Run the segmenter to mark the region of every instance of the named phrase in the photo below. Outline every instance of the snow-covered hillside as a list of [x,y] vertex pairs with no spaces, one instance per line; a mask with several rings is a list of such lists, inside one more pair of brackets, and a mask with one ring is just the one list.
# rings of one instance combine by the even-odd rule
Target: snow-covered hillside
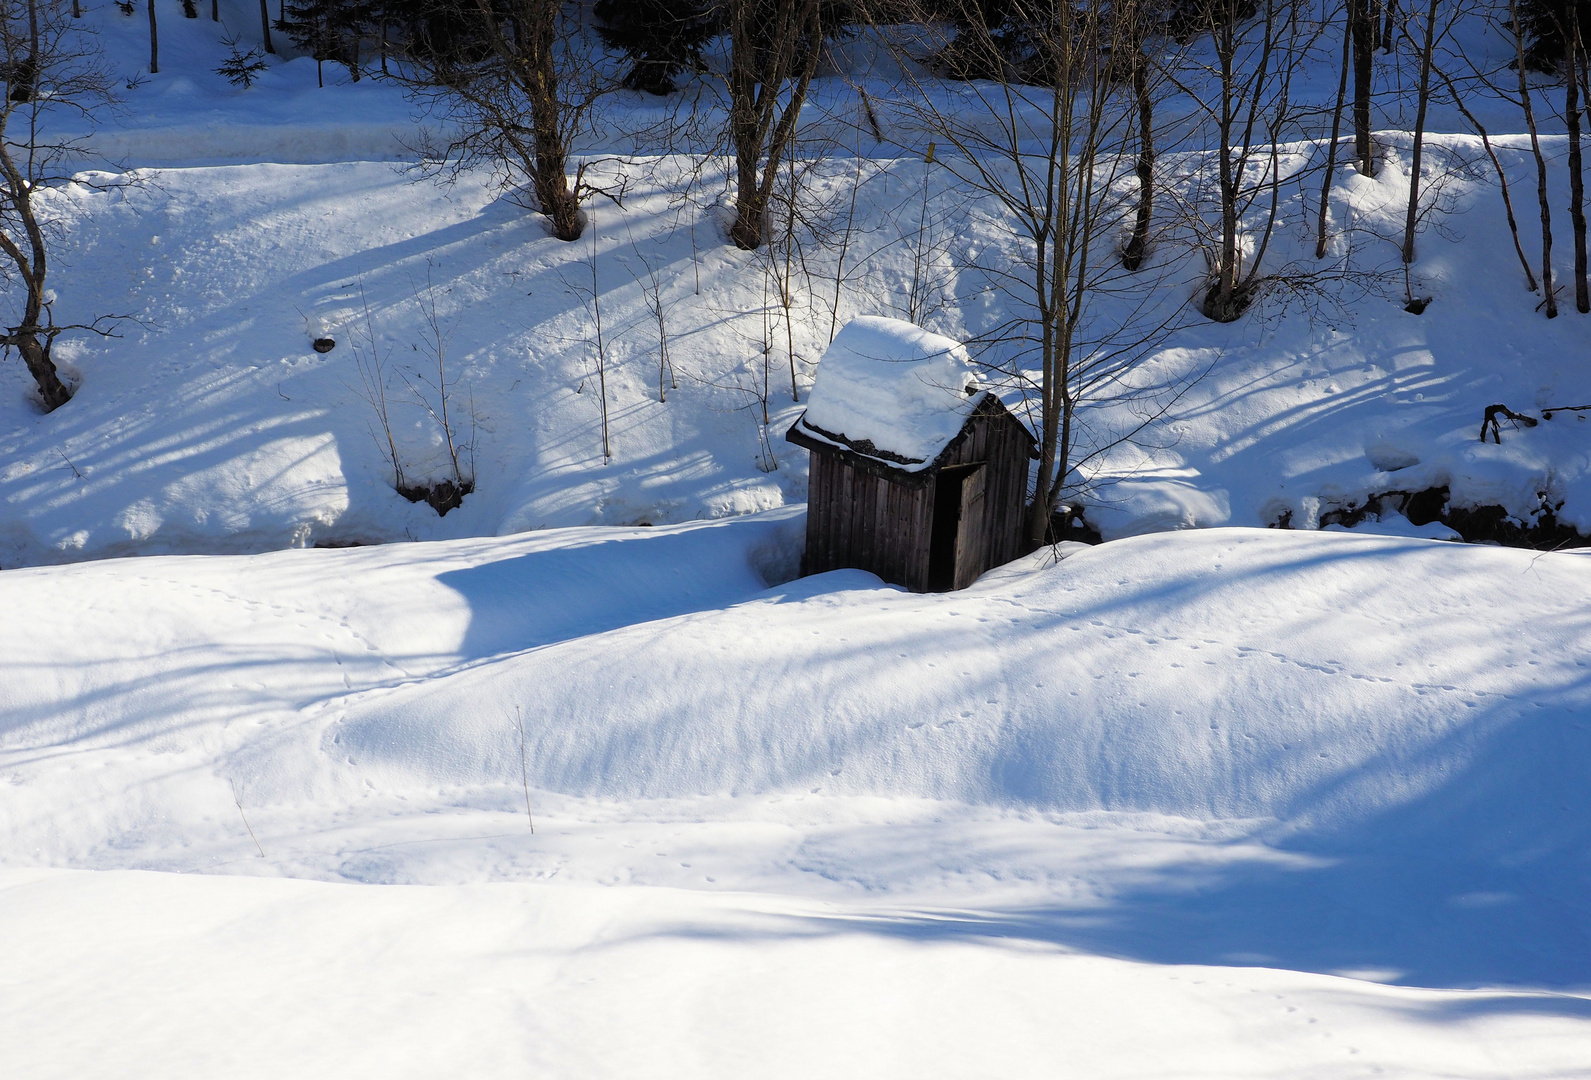
[[[888,109],[893,83],[866,76],[899,144],[856,138],[857,88],[838,74],[820,79],[810,114],[805,210],[816,222],[793,266],[790,318],[778,300],[782,264],[725,242],[725,161],[685,154],[637,156],[618,142],[586,146],[594,177],[625,190],[622,208],[598,197],[587,239],[566,245],[480,173],[443,187],[402,163],[403,144],[368,140],[362,130],[418,132],[413,110],[395,87],[375,80],[318,88],[310,59],[276,63],[260,85],[239,91],[208,71],[226,52],[209,20],[168,20],[163,71],[125,91],[125,116],[106,117],[98,140],[111,159],[159,170],[88,174],[50,199],[61,233],[54,281],[60,318],[132,313],[119,339],[62,338],[59,354],[80,390],[70,410],[39,416],[20,364],[0,370],[0,566],[136,553],[255,551],[302,545],[503,534],[546,526],[655,523],[710,518],[803,501],[806,454],[782,441],[822,353],[836,328],[856,314],[910,316],[958,340],[978,339],[1017,313],[1020,298],[991,290],[987,272],[1013,242],[986,199],[970,198],[941,166],[924,164],[914,131]],[[1411,289],[1435,300],[1423,316],[1402,311],[1402,283],[1358,278],[1299,296],[1285,288],[1237,323],[1220,326],[1187,313],[1136,376],[1182,396],[1133,440],[1089,464],[1088,519],[1108,537],[1185,526],[1319,524],[1323,514],[1382,492],[1449,488],[1455,505],[1500,505],[1521,520],[1562,501],[1561,521],[1591,531],[1583,412],[1485,446],[1475,438],[1487,404],[1531,410],[1591,402],[1581,315],[1545,322],[1522,285],[1495,187],[1475,137],[1440,108],[1426,158],[1444,170],[1443,210],[1422,236]],[[1388,167],[1372,180],[1341,168],[1331,211],[1353,229],[1339,240],[1366,274],[1396,269],[1409,136],[1384,131]],[[362,361],[380,358],[394,437],[407,481],[438,481],[451,471],[435,409],[437,334],[444,345],[454,436],[477,489],[446,518],[399,498]],[[1173,310],[1199,292],[1198,253],[1167,241],[1140,289]],[[1315,192],[1288,186],[1269,261],[1308,270]],[[114,61],[129,76],[148,63],[132,20],[90,6]],[[1141,401],[1097,407],[1084,427],[1101,445],[1140,422]],[[658,108],[633,93],[612,99],[598,130],[623,134]],[[1531,189],[1528,140],[1504,127],[1494,140],[1519,192]],[[1129,294],[1101,304],[1094,317],[1107,326],[1139,301]],[[662,311],[671,365],[662,369],[654,301]],[[1398,122],[1407,102],[1389,94],[1382,119]],[[1548,155],[1561,161],[1563,136],[1547,135]],[[329,334],[338,346],[322,356],[310,344]],[[254,128],[277,135],[236,146]]]

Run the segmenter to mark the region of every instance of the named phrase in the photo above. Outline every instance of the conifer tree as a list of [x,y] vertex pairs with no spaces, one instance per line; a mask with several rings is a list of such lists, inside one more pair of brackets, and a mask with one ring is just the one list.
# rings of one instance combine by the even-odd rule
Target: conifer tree
[[598,20],[597,31],[604,43],[623,52],[632,65],[622,82],[625,87],[661,96],[676,90],[675,80],[681,73],[698,68],[701,62],[701,50],[706,41],[721,30],[712,4],[701,0],[598,0],[593,9]]
[[317,71],[320,84],[324,85],[322,66],[327,60],[344,64],[355,83],[361,78],[360,61],[361,45],[374,19],[374,4],[369,0],[299,0],[285,5],[285,15],[277,24],[278,28],[289,35],[295,46],[312,56],[317,62]]
[[1564,0],[1517,0],[1517,16],[1523,33],[1525,62],[1528,69],[1550,74],[1561,74],[1568,51],[1566,41],[1573,33],[1584,34],[1584,26],[1591,25],[1591,2],[1568,3]]

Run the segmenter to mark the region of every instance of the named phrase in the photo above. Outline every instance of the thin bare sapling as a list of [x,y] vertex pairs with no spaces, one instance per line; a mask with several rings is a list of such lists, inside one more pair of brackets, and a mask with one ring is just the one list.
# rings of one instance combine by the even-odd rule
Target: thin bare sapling
[[398,491],[413,502],[426,502],[442,516],[459,505],[475,488],[475,461],[476,417],[472,398],[463,410],[471,426],[467,441],[459,429],[462,418],[454,401],[458,384],[449,381],[448,360],[451,328],[445,326],[438,312],[435,289],[430,279],[429,271],[424,291],[416,289],[415,298],[422,316],[421,342],[410,348],[426,357],[429,363],[422,367],[396,372],[415,401],[439,429],[447,457],[448,476],[427,484],[411,484]]
[[645,270],[645,276],[629,270],[641,291],[644,304],[656,331],[657,339],[658,369],[657,384],[660,403],[667,402],[667,389],[679,389],[669,351],[667,307],[663,294],[664,284],[657,265],[643,253],[632,234],[629,239],[633,253]]
[[1534,293],[1539,287],[1529,260],[1522,245],[1506,172],[1491,141],[1487,128],[1466,105],[1465,97],[1454,78],[1433,61],[1432,71],[1443,83],[1450,101],[1481,138],[1483,149],[1491,164],[1498,183],[1512,242],[1525,277],[1527,291]]
[[[844,276],[845,262],[855,230],[855,214],[858,195],[862,184],[863,157],[861,150],[861,127],[857,126],[857,143],[854,156],[855,164],[855,174],[849,186],[848,201],[843,227],[840,231],[840,242],[835,262],[833,298],[830,305],[831,315],[827,341],[831,344],[838,330],[838,321]],[[871,114],[870,104],[866,110]],[[864,106],[866,100],[863,94]]]
[[1538,204],[1542,235],[1541,283],[1544,298],[1540,307],[1544,307],[1547,319],[1555,318],[1558,313],[1552,275],[1552,244],[1551,213],[1548,195],[1548,171],[1545,156],[1541,148],[1538,129],[1530,96],[1524,42],[1525,31],[1520,21],[1517,0],[1509,0],[1509,30],[1515,46],[1519,96],[1518,100],[1525,120],[1537,169]]
[[[1212,97],[1197,104],[1214,128],[1217,204],[1212,241],[1206,248],[1211,280],[1202,302],[1204,314],[1216,322],[1230,322],[1241,316],[1257,295],[1265,279],[1264,258],[1277,226],[1282,185],[1289,179],[1282,171],[1281,150],[1284,134],[1293,127],[1302,111],[1291,95],[1292,78],[1305,61],[1318,30],[1306,27],[1294,0],[1264,0],[1260,16],[1248,22],[1237,19],[1232,0],[1221,0],[1209,30],[1216,60]],[[1250,210],[1260,205],[1258,228],[1249,226]],[[1194,213],[1191,220],[1203,228],[1203,214]],[[1253,234],[1252,252],[1245,239]]]
[[[1417,95],[1417,114],[1412,145],[1408,203],[1401,252],[1402,262],[1406,268],[1415,261],[1415,234],[1420,215],[1420,189],[1425,127],[1430,96],[1430,81],[1433,52],[1438,39],[1437,26],[1439,0],[1430,0],[1424,30]],[[1416,314],[1422,313],[1428,301],[1416,299],[1413,295],[1406,269],[1405,277],[1406,310]]]
[[772,283],[784,329],[785,347],[792,402],[800,403],[797,369],[797,356],[794,344],[794,309],[796,301],[796,274],[798,265],[807,282],[807,295],[811,295],[811,278],[806,259],[805,237],[812,234],[812,223],[802,204],[805,177],[822,159],[809,157],[803,160],[799,174],[793,150],[786,158],[786,183],[777,193],[774,204],[781,210],[782,227],[769,243],[765,258],[769,278]]
[[[1132,132],[1138,101],[1112,78],[1103,77],[1116,20],[1134,18],[1132,12],[1102,4],[1082,4],[1053,19],[1047,4],[1015,0],[1016,14],[1030,33],[1027,70],[1045,72],[1043,80],[1021,81],[1020,72],[968,82],[954,108],[942,108],[929,87],[918,87],[900,102],[940,146],[936,169],[948,178],[965,202],[987,208],[981,228],[1000,242],[985,245],[986,256],[961,255],[960,271],[981,274],[1006,303],[1005,320],[975,335],[974,348],[993,376],[1024,396],[1040,445],[1026,535],[1033,547],[1045,543],[1060,498],[1086,483],[1082,467],[1110,447],[1135,436],[1172,401],[1138,379],[1133,369],[1181,316],[1182,304],[1123,266],[1116,238],[1129,220],[1136,156]],[[1109,432],[1087,430],[1089,409],[1139,398],[1133,417]],[[1107,296],[1122,305],[1109,319],[1093,320],[1090,315]]]
[[[609,356],[603,328],[597,246],[598,234],[596,215],[594,209],[589,216],[588,228],[590,244],[588,254],[589,286],[566,283],[572,291],[583,298],[594,329],[594,334],[590,340],[595,361],[594,370],[599,403],[601,446],[604,465],[612,460],[612,452],[608,400],[606,388],[606,378]],[[579,383],[576,393],[583,394],[589,377]]]
[[529,829],[533,835],[535,831],[528,781],[528,763],[527,736],[522,708],[516,704],[515,714],[522,778],[522,785]]
[[388,379],[386,365],[375,330],[373,315],[361,280],[359,286],[364,339],[362,344],[357,334],[352,336],[351,349],[360,383],[357,391],[373,412],[376,426],[369,429],[372,437],[392,470],[394,490],[403,493],[408,489],[400,453],[394,436],[388,396]]
[[1353,46],[1352,26],[1345,13],[1342,54],[1335,103],[1319,200],[1315,254],[1317,260],[1325,257],[1328,246],[1328,218],[1330,194],[1335,179],[1342,118]]

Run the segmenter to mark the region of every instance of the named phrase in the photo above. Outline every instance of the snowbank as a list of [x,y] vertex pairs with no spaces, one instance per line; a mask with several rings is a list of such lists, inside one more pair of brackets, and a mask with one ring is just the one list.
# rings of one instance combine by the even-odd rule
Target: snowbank
[[[281,55],[252,89],[233,88],[215,73],[227,31],[258,26],[258,10],[227,0],[222,19],[163,19],[161,74],[147,74],[147,22],[92,4],[85,15],[128,87],[122,112],[102,117],[99,137],[112,163],[164,165],[159,173],[98,171],[51,194],[49,212],[63,239],[51,262],[59,321],[134,312],[116,339],[62,337],[57,357],[79,392],[68,410],[40,417],[21,365],[0,366],[0,567],[146,553],[251,552],[324,543],[436,540],[562,526],[662,524],[764,510],[806,498],[806,456],[779,439],[808,405],[813,425],[922,459],[965,408],[963,353],[902,398],[884,356],[924,346],[868,341],[859,385],[811,386],[834,329],[857,316],[911,316],[947,342],[982,342],[972,360],[1010,366],[999,346],[1027,314],[1003,270],[1028,258],[998,207],[955,182],[943,156],[925,163],[901,102],[900,73],[875,64],[877,41],[857,38],[830,58],[855,70],[819,78],[803,128],[844,136],[804,173],[810,223],[789,309],[777,297],[780,268],[728,244],[721,228],[725,196],[701,180],[727,161],[647,147],[638,132],[679,104],[623,93],[605,101],[588,146],[589,177],[625,186],[624,207],[596,204],[588,243],[562,244],[483,172],[442,187],[406,167],[423,126],[440,124],[375,77],[351,85],[340,67]],[[1080,407],[1074,428],[1087,461],[1069,498],[1108,539],[1170,528],[1272,525],[1313,528],[1381,493],[1446,488],[1454,506],[1498,506],[1524,524],[1553,509],[1559,521],[1591,531],[1591,453],[1574,412],[1483,445],[1475,438],[1483,409],[1497,400],[1532,414],[1591,401],[1577,314],[1546,322],[1517,277],[1501,202],[1477,140],[1442,105],[1433,111],[1426,163],[1449,172],[1409,284],[1433,303],[1422,317],[1403,311],[1396,236],[1406,209],[1409,137],[1378,131],[1388,164],[1371,179],[1342,166],[1327,215],[1365,275],[1282,305],[1279,292],[1230,326],[1187,319],[1128,378]],[[399,497],[360,360],[383,357],[391,433],[407,481],[423,484],[451,476],[447,440],[421,390],[432,380],[430,308],[445,338],[457,444],[476,489],[444,519]],[[1203,262],[1166,237],[1138,287],[1098,297],[1087,318],[1104,330],[1128,323],[1147,301],[1172,309],[1197,294]],[[1313,274],[1314,194],[1286,185],[1267,261]],[[1524,191],[1534,182],[1534,157],[1504,103],[1476,101],[1504,167]],[[1299,73],[1298,100],[1333,98],[1338,66],[1328,61]],[[1022,384],[989,375],[1014,415],[1033,420]],[[976,86],[933,87],[946,108],[973,108]],[[1561,195],[1563,136],[1547,133],[1552,189]],[[1178,175],[1188,166],[1170,125],[1161,159]],[[866,89],[887,138],[872,139],[858,89]],[[875,376],[890,382],[889,415],[867,400]],[[597,303],[604,322],[604,354],[593,349]],[[309,343],[324,334],[340,344],[323,357]],[[1378,100],[1390,127],[1402,98]],[[1301,144],[1284,155],[1296,165],[1313,151]]]
[[1044,943],[980,938],[975,927],[859,906],[665,889],[577,887],[374,888],[182,875],[0,872],[0,900],[8,919],[7,974],[25,988],[0,1015],[0,1033],[13,1071],[37,1080],[94,1080],[139,1075],[253,1078],[297,1076],[655,1078],[804,1080],[818,1075],[894,1078],[1041,1077],[1064,1060],[1072,1077],[1121,1078],[1183,1076],[1171,1063],[1190,1060],[1226,1076],[1344,1075],[1375,1068],[1411,1080],[1491,1080],[1575,1074],[1584,1057],[1583,999],[1541,994],[1434,992],[1262,969],[1162,967],[1076,953]]
[[[1088,950],[1206,962],[1246,952],[1305,970],[1383,968],[1419,985],[1587,984],[1583,949],[1539,950],[1541,940],[1584,941],[1591,754],[1584,603],[1591,565],[1579,557],[1388,537],[1233,529],[1154,535],[1022,562],[958,594],[912,596],[850,571],[764,588],[800,541],[800,515],[784,512],[703,525],[261,556],[126,560],[0,573],[0,678],[9,693],[0,742],[0,856],[7,865],[208,869],[370,881],[468,881],[549,876],[772,888],[950,889],[956,903],[1046,904],[1075,888],[1128,919],[1077,931]],[[1089,843],[1063,826],[1163,833],[1153,863],[1075,864]],[[639,866],[608,833],[675,829],[665,822],[699,822],[673,841],[692,853]],[[492,838],[525,822],[523,786],[556,827],[529,849]],[[1343,904],[1364,912],[1361,928],[1320,936],[1305,924],[1339,918]],[[1198,919],[1215,920],[1197,934],[1155,936]],[[235,798],[270,858],[258,861]]]

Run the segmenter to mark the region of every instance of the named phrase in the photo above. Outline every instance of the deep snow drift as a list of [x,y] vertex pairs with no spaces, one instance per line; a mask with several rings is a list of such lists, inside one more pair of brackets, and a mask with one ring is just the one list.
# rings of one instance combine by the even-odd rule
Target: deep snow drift
[[[439,1042],[396,1071],[421,1072],[445,1050],[493,1075],[538,1062],[569,1076],[624,1072],[647,1047],[692,1075],[740,1075],[744,1054],[772,1047],[782,1069],[869,1060],[882,1075],[1048,1074],[1062,1046],[1086,1042],[1084,1075],[1181,1075],[1169,1064],[1190,1051],[1220,1075],[1568,1076],[1590,1046],[1586,835],[1591,806],[1585,558],[1407,539],[1223,529],[1044,552],[952,595],[911,596],[852,571],[787,582],[802,516],[780,511],[711,524],[240,557],[148,558],[0,572],[0,682],[9,694],[0,744],[0,910],[23,948],[6,969],[32,989],[5,1021],[41,1075],[93,1074],[97,1047],[128,1038],[145,1070],[197,1073],[223,1057],[264,1073],[291,1067],[323,1039],[336,1059]],[[440,887],[440,892],[216,883],[52,868],[243,874]],[[765,1009],[831,1037],[794,1048],[770,1031]],[[953,1052],[937,1053],[946,1016],[965,1010]],[[284,1043],[261,1033],[321,1017]],[[496,1024],[515,1034],[501,1045],[473,1034]],[[477,992],[496,1003],[454,1022]],[[625,1033],[597,1039],[595,1014]],[[901,995],[920,982],[936,1005]]]

